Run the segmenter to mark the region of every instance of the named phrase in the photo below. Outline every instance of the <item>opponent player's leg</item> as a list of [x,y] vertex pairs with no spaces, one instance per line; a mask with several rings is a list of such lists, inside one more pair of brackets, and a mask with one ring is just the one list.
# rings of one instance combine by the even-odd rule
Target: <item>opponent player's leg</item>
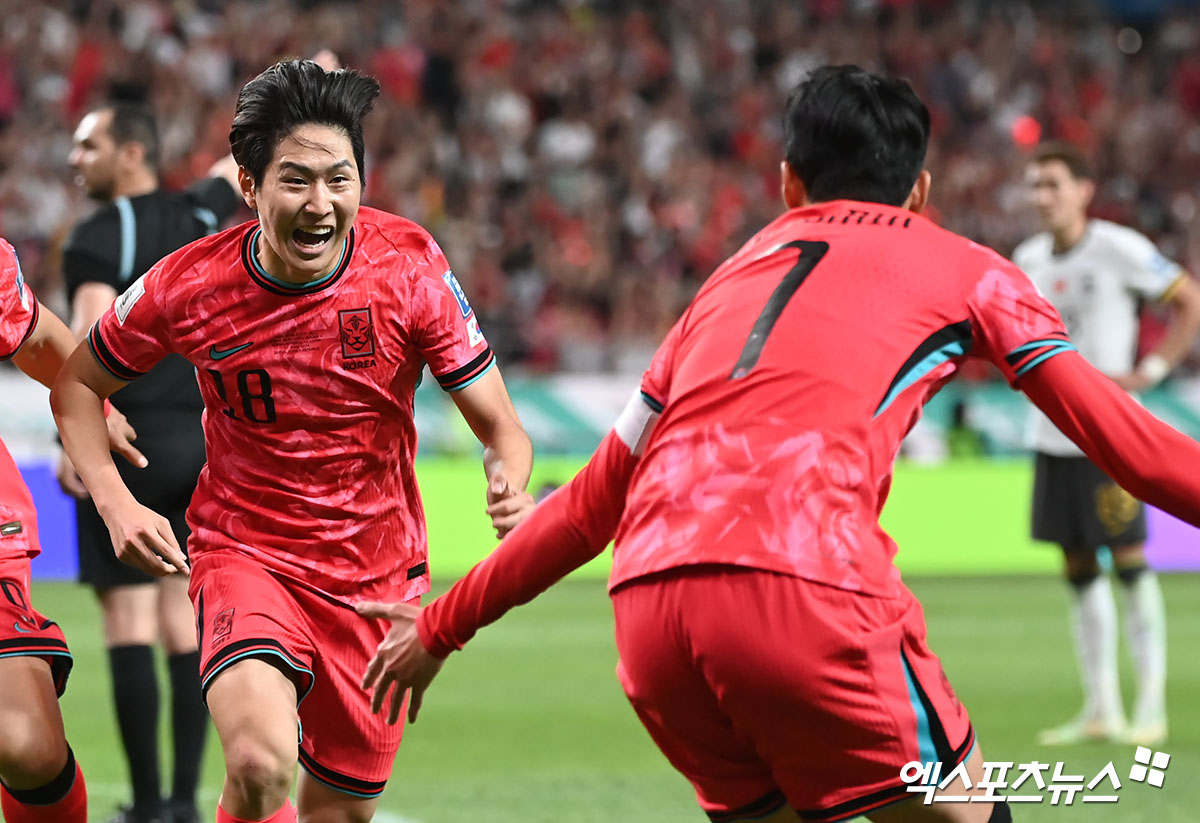
[[51,667],[44,659],[31,656],[0,657],[0,729],[4,730],[0,737],[0,805],[5,820],[11,823],[84,823],[87,817],[86,790],[82,774],[67,743]]
[[196,798],[209,721],[200,686],[200,667],[195,616],[187,591],[188,583],[186,578],[171,576],[159,582],[158,614],[162,641],[166,651],[171,692],[171,706],[170,710],[173,752],[173,776],[168,807],[173,823],[191,823],[198,818]]
[[297,690],[291,678],[273,664],[257,658],[245,658],[233,663],[215,675],[207,688],[208,705],[223,750],[226,773],[217,815],[218,823],[237,821],[270,821],[274,823],[288,823],[297,819],[288,798],[297,758],[298,721],[296,712]]
[[1036,539],[1059,544],[1064,560],[1064,576],[1071,590],[1070,616],[1085,704],[1079,714],[1067,723],[1043,730],[1038,735],[1038,742],[1047,745],[1070,744],[1089,739],[1114,739],[1124,734],[1124,719],[1120,696],[1117,663],[1117,615],[1111,584],[1098,563],[1095,550],[1104,541],[1096,542],[1090,525],[1095,519],[1093,467],[1086,458],[1061,457],[1039,454],[1035,464],[1032,536]]
[[1115,571],[1125,595],[1125,625],[1129,649],[1135,665],[1137,684],[1137,693],[1131,717],[1129,733],[1131,742],[1138,745],[1155,746],[1164,743],[1167,736],[1167,717],[1165,697],[1166,669],[1166,614],[1161,589],[1156,575],[1146,562],[1143,542],[1114,546],[1112,550]]

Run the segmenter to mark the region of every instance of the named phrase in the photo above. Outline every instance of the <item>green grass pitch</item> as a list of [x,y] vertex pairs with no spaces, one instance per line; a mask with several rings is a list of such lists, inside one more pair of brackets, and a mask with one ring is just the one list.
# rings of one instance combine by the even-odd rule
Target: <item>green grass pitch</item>
[[[611,610],[600,580],[572,578],[483,632],[465,651],[452,657],[427,699],[420,722],[409,729],[377,819],[383,823],[606,823],[613,820],[699,823],[706,819],[695,807],[689,788],[657,752],[626,703],[615,678]],[[1193,777],[1200,768],[1200,664],[1190,647],[1200,632],[1200,576],[1164,577],[1172,651],[1170,669],[1171,740],[1163,749],[1173,755],[1162,790],[1126,780],[1133,755],[1131,746],[1097,745],[1049,750],[1032,744],[1037,729],[1064,719],[1077,708],[1079,696],[1066,618],[1067,592],[1054,577],[916,577],[909,583],[925,604],[931,642],[974,720],[986,756],[1019,762],[1064,760],[1070,771],[1091,777],[1112,759],[1124,784],[1115,805],[1020,807],[1017,821],[1144,821],[1193,823],[1200,807],[1200,787]],[[38,608],[61,621],[76,656],[76,669],[63,703],[69,734],[91,785],[93,820],[102,820],[128,792],[109,706],[108,683],[94,604],[85,590],[71,584],[38,583],[33,592]],[[205,774],[203,802],[210,810],[219,792],[221,770],[218,747],[211,740]]]

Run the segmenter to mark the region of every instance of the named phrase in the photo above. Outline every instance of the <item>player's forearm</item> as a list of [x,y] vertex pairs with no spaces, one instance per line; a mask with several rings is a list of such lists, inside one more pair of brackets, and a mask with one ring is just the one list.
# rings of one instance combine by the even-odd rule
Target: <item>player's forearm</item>
[[24,373],[49,388],[76,346],[75,341],[67,327],[51,312],[39,303],[39,313],[35,329],[12,358],[15,365]]
[[1200,525],[1200,444],[1154,417],[1076,353],[1066,353],[1051,358],[1024,376],[1019,385],[1035,404],[1102,469],[1133,495],[1194,525]]
[[1176,367],[1187,355],[1200,332],[1200,287],[1189,280],[1185,282],[1177,292],[1172,304],[1176,311],[1161,342],[1151,355],[1161,358],[1170,369]]
[[[105,419],[104,398],[72,372],[69,365],[54,383],[50,398],[51,408],[62,439],[63,447],[80,478],[91,494],[98,510],[102,515],[116,505],[132,498],[112,459],[108,430]],[[91,357],[86,351],[83,356]]]
[[611,432],[578,475],[536,507],[531,515],[503,540],[499,547],[438,600],[422,611],[416,624],[423,644],[434,656],[443,657],[463,646],[480,628],[496,620],[513,607],[528,602],[550,586],[603,551],[614,535],[624,507],[625,493],[636,461],[626,445]]
[[484,443],[483,460],[485,475],[490,480],[498,472],[502,472],[508,483],[510,488],[521,491],[526,490],[532,469],[533,459],[532,444],[524,429],[514,420],[499,422],[490,434],[489,442]]

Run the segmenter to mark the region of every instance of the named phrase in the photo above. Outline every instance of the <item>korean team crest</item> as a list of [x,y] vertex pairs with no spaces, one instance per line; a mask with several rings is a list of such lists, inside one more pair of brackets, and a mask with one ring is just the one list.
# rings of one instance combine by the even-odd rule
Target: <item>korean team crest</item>
[[369,307],[357,309],[340,310],[338,314],[340,337],[343,357],[348,358],[365,357],[374,355],[374,330]]

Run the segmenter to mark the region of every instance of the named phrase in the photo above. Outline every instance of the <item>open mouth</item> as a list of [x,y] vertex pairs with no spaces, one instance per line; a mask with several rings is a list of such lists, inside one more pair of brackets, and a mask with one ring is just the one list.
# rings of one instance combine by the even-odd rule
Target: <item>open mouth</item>
[[310,254],[314,254],[322,252],[335,235],[332,227],[325,226],[323,227],[313,227],[305,229],[295,229],[292,234],[293,241],[301,251]]

